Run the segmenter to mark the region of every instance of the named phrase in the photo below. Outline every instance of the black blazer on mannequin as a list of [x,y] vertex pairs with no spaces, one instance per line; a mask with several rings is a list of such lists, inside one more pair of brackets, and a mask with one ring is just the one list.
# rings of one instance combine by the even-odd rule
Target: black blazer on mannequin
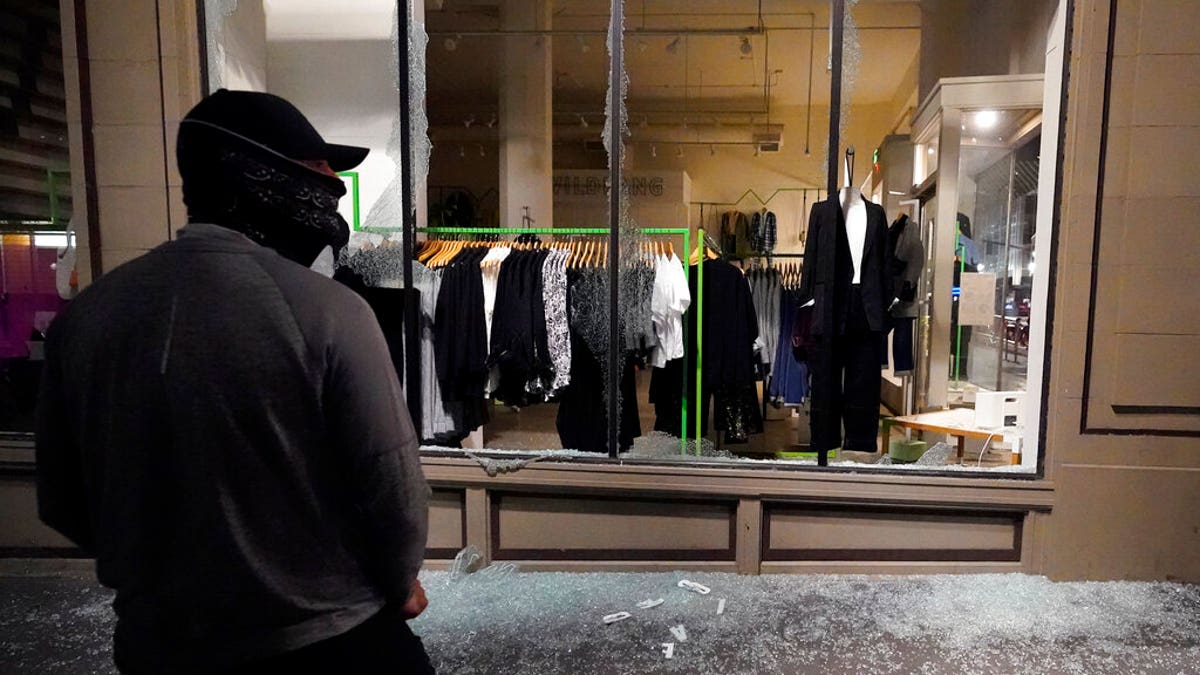
[[[813,336],[833,336],[843,332],[850,291],[854,273],[844,216],[838,193],[829,198],[813,204],[808,227],[801,287],[801,304],[813,301],[812,332]],[[860,279],[861,293],[868,324],[872,331],[882,331],[885,326],[885,312],[892,299],[887,266],[887,221],[883,207],[864,199],[867,210],[867,227]]]

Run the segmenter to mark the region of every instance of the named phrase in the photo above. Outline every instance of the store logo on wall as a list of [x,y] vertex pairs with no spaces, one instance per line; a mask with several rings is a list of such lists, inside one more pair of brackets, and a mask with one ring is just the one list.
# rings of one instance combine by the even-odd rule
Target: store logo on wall
[[[553,179],[553,196],[584,197],[601,197],[608,195],[609,179],[599,175],[556,175]],[[622,182],[631,197],[662,197],[665,193],[665,179],[660,176],[634,176],[624,178]]]

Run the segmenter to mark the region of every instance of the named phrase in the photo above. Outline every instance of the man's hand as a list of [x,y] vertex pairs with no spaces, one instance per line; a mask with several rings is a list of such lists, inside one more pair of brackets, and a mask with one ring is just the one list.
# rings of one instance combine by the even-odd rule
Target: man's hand
[[405,621],[415,619],[428,607],[428,601],[424,590],[419,580],[414,580],[410,596],[401,609],[401,613]]

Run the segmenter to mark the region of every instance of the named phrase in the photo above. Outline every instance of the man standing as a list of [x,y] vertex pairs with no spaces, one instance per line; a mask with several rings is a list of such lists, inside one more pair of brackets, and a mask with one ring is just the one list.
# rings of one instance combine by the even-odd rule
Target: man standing
[[114,659],[125,673],[329,672],[362,673],[432,672],[423,647],[405,624],[427,604],[417,576],[426,542],[428,488],[420,469],[416,438],[381,331],[370,309],[357,295],[309,268],[319,255],[345,247],[349,231],[336,206],[345,189],[335,172],[359,165],[368,150],[326,143],[294,105],[269,94],[220,90],[199,103],[180,124],[177,152],[189,222],[176,239],[105,275],[77,297],[49,329],[37,435],[38,500],[41,519],[96,556],[98,580],[116,590]]

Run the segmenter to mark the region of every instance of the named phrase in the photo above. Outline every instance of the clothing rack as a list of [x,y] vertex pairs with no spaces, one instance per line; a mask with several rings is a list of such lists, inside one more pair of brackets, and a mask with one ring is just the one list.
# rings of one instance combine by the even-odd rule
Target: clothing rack
[[[610,235],[609,228],[565,228],[543,227],[520,228],[460,227],[418,227],[415,231],[431,235],[510,235],[533,234],[573,236]],[[689,254],[691,233],[690,228],[671,228],[650,227],[637,229],[641,234],[663,236],[679,236],[683,238],[684,255],[682,259],[685,280],[690,278],[687,260]],[[683,368],[683,398],[681,408],[681,455],[687,455],[688,428],[687,371]],[[703,264],[698,266],[699,274],[695,305],[699,313],[697,326],[701,326],[703,302]],[[697,392],[700,391],[700,371],[703,353],[701,349],[703,330],[697,334]],[[698,394],[695,413],[696,455],[700,453],[700,411]],[[610,400],[616,396],[615,378],[610,374],[608,387]],[[683,341],[687,344],[687,321],[683,321]],[[699,241],[704,241],[704,230],[700,229],[697,236]]]

